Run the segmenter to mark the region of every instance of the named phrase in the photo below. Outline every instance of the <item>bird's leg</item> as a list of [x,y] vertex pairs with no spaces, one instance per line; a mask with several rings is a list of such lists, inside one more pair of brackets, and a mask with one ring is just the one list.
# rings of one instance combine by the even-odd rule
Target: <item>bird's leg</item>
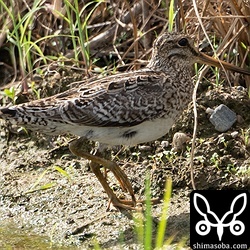
[[[107,193],[111,203],[116,207],[126,209],[130,209],[134,210],[135,209],[136,201],[135,197],[133,193],[129,192],[131,196],[132,200],[126,200],[120,199],[117,197],[109,186],[106,179],[103,175],[100,170],[100,166],[98,163],[91,161],[91,163],[90,165],[93,172],[96,176],[106,192]],[[134,191],[131,188],[132,192]],[[110,204],[109,202],[108,209]],[[118,166],[117,167],[121,170]],[[111,171],[114,173],[112,170]],[[129,184],[131,187],[130,183]]]
[[[74,155],[85,158],[91,161],[90,165],[93,172],[96,176],[101,184],[108,195],[111,201],[115,207],[127,209],[135,209],[136,201],[134,193],[130,182],[127,176],[122,170],[116,163],[86,152],[83,148],[83,147],[86,143],[86,139],[84,138],[80,138],[71,142],[69,146],[70,150]],[[101,165],[105,167],[111,171],[119,182],[123,188],[124,190],[128,191],[131,196],[132,200],[124,200],[120,199],[117,197],[109,186],[105,177],[100,170]]]

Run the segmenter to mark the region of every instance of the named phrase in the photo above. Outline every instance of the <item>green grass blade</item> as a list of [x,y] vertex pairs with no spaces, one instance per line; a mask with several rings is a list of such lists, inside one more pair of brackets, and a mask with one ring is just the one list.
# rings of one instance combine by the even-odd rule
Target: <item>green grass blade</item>
[[47,169],[43,171],[41,175],[40,175],[36,181],[32,186],[30,189],[31,190],[35,188],[40,182],[45,175],[49,170],[50,169]]
[[54,169],[64,176],[65,177],[69,179],[70,179],[70,175],[66,172],[68,171],[63,170],[62,168],[58,166],[54,166]]
[[167,215],[170,202],[172,187],[172,181],[171,179],[167,179],[165,187],[165,190],[163,203],[162,214],[161,212],[160,222],[158,226],[156,241],[156,248],[160,248],[163,246],[164,238],[166,230],[167,222]]
[[41,186],[37,188],[28,190],[29,191],[25,192],[25,194],[32,193],[38,191],[49,189],[55,186],[57,184],[54,182],[50,183],[48,183]]
[[152,219],[151,210],[152,212],[151,203],[150,185],[149,175],[146,179],[145,191],[146,201],[146,202],[145,221],[145,232],[144,245],[144,249],[147,250],[151,250],[152,248]]
[[169,20],[168,31],[171,32],[173,31],[174,17],[174,0],[172,0],[170,1],[169,10]]
[[142,212],[137,212],[133,217],[135,227],[135,231],[137,236],[137,239],[139,244],[143,244],[144,238],[144,216]]
[[46,174],[48,173],[46,172],[48,172],[52,169],[47,168],[49,169],[44,170],[41,175],[40,175],[36,181],[31,187],[28,191],[25,192],[25,194],[35,192],[35,191],[48,189],[56,185],[56,183],[52,182],[54,183],[50,183],[39,186],[41,187],[36,188],[34,187],[38,186],[38,185]]

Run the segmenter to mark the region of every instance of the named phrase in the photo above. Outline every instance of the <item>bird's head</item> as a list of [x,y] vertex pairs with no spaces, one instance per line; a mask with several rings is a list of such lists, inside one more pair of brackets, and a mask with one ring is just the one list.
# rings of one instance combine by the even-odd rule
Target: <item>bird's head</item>
[[171,32],[173,33],[166,32],[161,35],[154,41],[153,46],[152,56],[150,61],[147,67],[157,70],[166,70],[172,66],[181,70],[185,67],[191,68],[194,63],[197,62],[202,64],[206,64],[217,67],[223,67],[226,69],[249,75],[250,75],[250,71],[233,65],[223,61],[220,61],[201,52],[198,49],[194,44],[193,39],[187,35],[181,33]]
[[179,33],[163,33],[154,41],[153,46],[152,57],[149,64],[156,68],[161,69],[166,69],[174,65],[169,64],[177,63],[179,67],[182,63],[185,67],[185,64],[191,65],[196,62],[199,51],[195,48],[193,40],[189,36]]

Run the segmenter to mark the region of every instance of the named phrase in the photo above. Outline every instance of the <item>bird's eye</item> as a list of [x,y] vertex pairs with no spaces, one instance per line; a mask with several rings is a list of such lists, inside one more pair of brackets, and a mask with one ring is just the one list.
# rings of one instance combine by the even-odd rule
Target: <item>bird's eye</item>
[[188,40],[186,38],[182,38],[178,41],[178,45],[184,47],[182,46],[187,46],[188,44]]

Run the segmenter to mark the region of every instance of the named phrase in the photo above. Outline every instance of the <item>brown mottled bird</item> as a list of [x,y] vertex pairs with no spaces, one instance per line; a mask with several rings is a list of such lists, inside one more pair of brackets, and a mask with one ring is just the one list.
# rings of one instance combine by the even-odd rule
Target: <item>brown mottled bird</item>
[[[70,133],[81,137],[70,144],[70,149],[73,154],[91,160],[91,167],[115,207],[133,209],[136,201],[132,187],[126,175],[116,163],[83,151],[81,147],[85,140],[97,141],[104,144],[113,145],[134,145],[158,139],[167,133],[191,100],[194,85],[192,79],[193,63],[198,62],[220,67],[220,63],[214,59],[198,51],[190,37],[179,33],[164,33],[155,40],[151,59],[146,67],[141,70],[123,73],[84,83],[80,86],[54,96],[10,107],[0,108],[0,118],[7,120],[14,124],[22,125],[31,130],[47,134],[61,134]],[[119,199],[110,188],[105,177],[100,170],[101,165],[111,170],[123,188],[130,193],[132,200]],[[226,69],[249,75],[250,71],[232,65],[225,62],[221,62]]]

